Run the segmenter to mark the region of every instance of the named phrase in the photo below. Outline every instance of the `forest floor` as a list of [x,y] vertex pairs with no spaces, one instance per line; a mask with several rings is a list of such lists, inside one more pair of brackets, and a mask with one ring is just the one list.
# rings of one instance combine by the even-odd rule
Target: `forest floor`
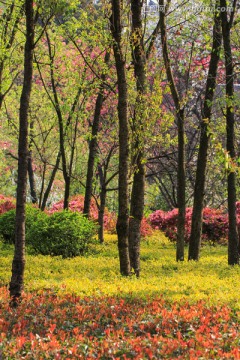
[[92,245],[87,256],[70,259],[63,259],[59,257],[35,256],[28,253],[25,275],[25,292],[22,302],[16,310],[8,307],[8,291],[7,286],[10,278],[13,247],[0,243],[0,359],[100,359],[104,360],[121,359],[240,359],[240,275],[240,266],[228,267],[227,262],[227,248],[223,246],[206,246],[202,248],[200,262],[175,262],[175,248],[160,232],[142,242],[141,253],[141,278],[122,278],[119,274],[117,240],[115,235],[106,235],[105,245]]

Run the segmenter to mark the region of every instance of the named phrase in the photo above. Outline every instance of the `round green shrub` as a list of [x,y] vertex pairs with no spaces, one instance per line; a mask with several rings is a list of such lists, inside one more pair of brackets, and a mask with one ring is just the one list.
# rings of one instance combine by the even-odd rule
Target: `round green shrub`
[[89,244],[93,239],[93,237],[96,233],[97,229],[96,225],[81,214],[69,211],[54,212],[51,216],[43,217],[39,217],[27,233],[27,243],[31,245],[37,254],[56,256],[61,256],[65,258],[77,256],[86,253]]
[[[15,227],[16,209],[14,209],[6,212],[0,215],[0,234],[4,242],[9,244],[13,244],[15,241]],[[40,218],[44,218],[48,217],[46,214],[39,209],[34,207],[30,205],[26,205],[26,243],[27,241],[27,234],[30,229]]]

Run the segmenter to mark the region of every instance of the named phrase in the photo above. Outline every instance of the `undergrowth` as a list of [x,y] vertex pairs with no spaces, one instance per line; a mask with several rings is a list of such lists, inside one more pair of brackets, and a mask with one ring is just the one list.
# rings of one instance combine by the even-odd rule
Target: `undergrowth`
[[[25,284],[26,292],[45,290],[53,291],[59,294],[70,293],[82,296],[111,296],[134,297],[161,296],[170,301],[179,301],[184,299],[192,303],[202,299],[209,304],[227,304],[235,309],[240,309],[240,302],[239,297],[240,289],[239,280],[240,266],[231,267],[227,265],[227,248],[223,246],[206,246],[202,248],[200,262],[175,262],[175,246],[166,239],[162,233],[156,232],[152,237],[142,241],[141,250],[141,276],[138,280],[133,276],[129,278],[120,277],[117,244],[117,239],[115,235],[105,235],[105,244],[92,244],[87,256],[70,259],[62,259],[61,257],[35,256],[28,253],[26,257]],[[0,286],[7,286],[10,278],[13,247],[9,245],[0,244]]]

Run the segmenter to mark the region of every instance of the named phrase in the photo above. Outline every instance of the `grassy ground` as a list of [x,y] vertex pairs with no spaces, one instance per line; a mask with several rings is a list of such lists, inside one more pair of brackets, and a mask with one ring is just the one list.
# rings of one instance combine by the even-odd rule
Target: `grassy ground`
[[106,244],[93,246],[87,257],[80,257],[73,259],[66,259],[27,255],[25,278],[25,296],[16,310],[9,307],[9,295],[7,287],[9,280],[13,250],[12,246],[0,245],[0,359],[7,360],[27,359],[32,360],[59,359],[139,360],[180,359],[195,360],[204,359],[221,360],[230,359],[235,360],[240,359],[239,315],[240,305],[239,299],[240,287],[239,283],[240,267],[227,267],[227,247],[203,247],[201,260],[197,262],[175,263],[175,246],[169,243],[163,235],[159,233],[142,243],[141,256],[142,274],[140,280],[133,277],[126,279],[119,276],[119,268],[116,236],[106,234]]
[[[175,258],[175,248],[162,234],[158,233],[151,238],[142,242],[141,253],[141,276],[139,280],[134,277],[127,279],[119,276],[119,267],[116,235],[106,235],[106,241],[104,245],[94,245],[87,257],[79,257],[72,259],[53,258],[46,256],[37,256],[27,255],[27,262],[25,276],[26,291],[45,289],[53,290],[57,292],[74,293],[81,296],[94,295],[98,296],[107,295],[111,296],[118,295],[122,296],[145,297],[150,295],[163,296],[167,299],[173,301],[184,298],[188,301],[193,302],[204,300],[211,304],[227,304],[236,309],[240,309],[240,266],[231,267],[227,266],[227,248],[210,246],[202,248],[200,262],[190,262],[176,263]],[[0,286],[5,286],[9,283],[13,248],[0,245]]]

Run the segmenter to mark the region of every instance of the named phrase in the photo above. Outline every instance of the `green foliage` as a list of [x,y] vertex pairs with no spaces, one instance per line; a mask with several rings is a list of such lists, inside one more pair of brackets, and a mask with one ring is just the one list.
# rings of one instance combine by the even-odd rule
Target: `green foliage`
[[[86,253],[88,245],[91,241],[96,232],[96,226],[93,222],[86,219],[83,215],[69,211],[62,211],[49,216],[37,208],[28,205],[26,208],[26,245],[31,247],[34,251],[37,254],[67,257],[72,257]],[[0,234],[2,237],[4,243],[10,244],[14,244],[15,228],[15,209],[0,215]]]
[[[16,210],[14,209],[9,211],[8,211],[1,215],[0,216],[0,234],[2,237],[4,242],[10,244],[14,243],[15,239],[15,218]],[[41,219],[45,218],[48,216],[46,214],[42,212],[37,208],[27,205],[26,208],[26,237],[32,226],[33,226]]]
[[89,242],[91,242],[96,232],[96,225],[87,219],[82,215],[78,213],[69,211],[64,211],[60,212],[57,212],[50,216],[38,217],[37,220],[27,233],[27,243],[31,245],[36,252],[45,255],[68,257],[72,257],[85,254],[87,250]]

